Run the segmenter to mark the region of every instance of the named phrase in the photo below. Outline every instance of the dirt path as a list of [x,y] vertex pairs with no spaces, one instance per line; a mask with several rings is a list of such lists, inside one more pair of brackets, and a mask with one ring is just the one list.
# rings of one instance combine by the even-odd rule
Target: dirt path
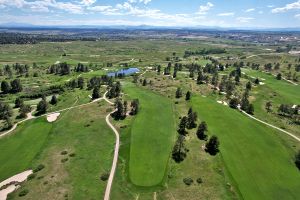
[[273,125],[263,121],[259,119],[258,119],[242,110],[240,110],[240,111],[249,117],[259,122],[271,127],[280,131],[290,136],[295,139],[299,142],[300,142],[300,138],[289,132],[277,127]]
[[[114,156],[110,173],[106,188],[104,198],[104,200],[109,200],[110,198],[110,193],[113,181],[114,176],[116,169],[118,158],[119,149],[120,143],[119,134],[115,127],[110,123],[109,119],[111,114],[115,112],[117,110],[115,110],[111,112],[106,116],[106,122],[109,126],[114,132],[116,137],[116,140],[114,152]],[[112,105],[114,103],[112,102],[106,98],[106,96],[107,92],[106,92],[103,97],[105,101]]]

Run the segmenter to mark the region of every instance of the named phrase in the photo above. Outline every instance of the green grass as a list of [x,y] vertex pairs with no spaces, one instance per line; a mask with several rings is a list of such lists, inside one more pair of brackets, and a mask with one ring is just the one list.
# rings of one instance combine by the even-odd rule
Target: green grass
[[207,122],[209,131],[219,137],[221,154],[228,171],[231,175],[236,188],[238,189],[244,199],[296,199],[300,194],[300,183],[299,181],[300,175],[298,170],[293,163],[293,152],[285,146],[277,134],[282,134],[253,120],[248,118],[237,111],[216,103],[212,99],[196,96],[192,98],[193,108],[197,111],[201,119]]
[[285,102],[281,102],[284,103],[294,103],[296,104],[300,102],[300,85],[294,85],[284,80],[278,80],[272,75],[258,71],[246,69],[243,69],[243,72],[245,72],[247,76],[248,75],[255,77],[257,77],[261,79],[266,79],[264,80],[260,80],[266,84],[267,85],[262,85],[268,87],[275,91],[277,93],[285,98]]
[[132,98],[138,98],[140,102],[140,111],[133,122],[131,130],[131,140],[129,166],[129,176],[132,183],[138,186],[154,186],[162,183],[164,178],[167,165],[169,158],[170,152],[172,148],[176,132],[174,123],[173,108],[172,102],[166,98],[149,91],[129,85],[125,85],[125,93],[129,95]]
[[32,120],[23,124],[18,127],[17,131],[8,136],[6,136],[0,140],[0,164],[0,181],[1,181],[23,171],[24,171],[32,167],[31,164],[34,159],[41,151],[47,139],[52,126],[50,123],[46,123],[44,119],[39,119],[35,120]]

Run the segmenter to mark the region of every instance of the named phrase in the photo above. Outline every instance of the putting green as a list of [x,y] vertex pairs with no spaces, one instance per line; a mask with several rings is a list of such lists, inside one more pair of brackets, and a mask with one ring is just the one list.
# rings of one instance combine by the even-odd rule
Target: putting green
[[136,117],[132,125],[131,134],[130,159],[129,160],[129,176],[132,183],[138,186],[154,186],[160,184],[163,180],[173,143],[176,132],[175,128],[172,102],[166,98],[149,91],[130,85],[126,85],[125,92],[132,98],[138,98],[140,102],[140,111]]
[[209,132],[217,135],[220,141],[220,148],[222,156],[228,171],[232,175],[233,181],[244,199],[297,199],[300,195],[300,174],[293,162],[293,154],[283,143],[275,130],[257,122],[234,110],[222,105],[218,104],[212,99],[196,96],[192,98],[193,108],[198,112],[200,119],[207,121]]

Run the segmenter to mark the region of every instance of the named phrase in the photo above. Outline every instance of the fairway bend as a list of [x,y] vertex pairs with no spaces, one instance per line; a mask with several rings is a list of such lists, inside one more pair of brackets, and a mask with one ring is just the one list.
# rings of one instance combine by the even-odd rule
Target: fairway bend
[[300,142],[300,138],[291,133],[284,130],[273,125],[268,123],[256,118],[255,117],[240,109],[239,109],[240,111],[249,117],[259,122],[271,127],[280,131],[290,136],[295,139],[299,142]]
[[[115,127],[110,123],[109,119],[110,115],[116,111],[116,109],[115,109],[106,116],[106,122],[109,126],[114,132],[116,137],[116,140],[114,152],[114,156],[112,165],[108,181],[105,192],[104,199],[105,200],[109,200],[110,198],[110,193],[114,176],[116,169],[118,158],[119,149],[120,143],[119,138],[119,134]],[[112,105],[114,103],[112,102],[106,98],[106,96],[107,92],[106,92],[103,97],[105,101]]]

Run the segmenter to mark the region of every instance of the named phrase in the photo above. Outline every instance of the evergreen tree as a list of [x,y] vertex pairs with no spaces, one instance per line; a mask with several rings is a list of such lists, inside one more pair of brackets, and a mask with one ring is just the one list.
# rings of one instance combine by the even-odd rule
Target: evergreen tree
[[266,112],[271,112],[272,110],[272,103],[269,101],[268,101],[265,106],[265,109],[268,111]]
[[189,91],[187,91],[186,95],[185,100],[188,101],[191,99],[191,92]]
[[9,106],[9,104],[1,102],[0,103],[0,120],[4,120],[11,117],[13,114],[12,108]]
[[124,119],[126,115],[126,113],[124,113],[124,105],[119,98],[117,98],[115,103],[115,107],[116,111],[114,112],[112,116],[117,120]]
[[177,140],[173,148],[172,153],[172,157],[175,162],[179,163],[183,161],[186,157],[187,153],[187,149],[185,148],[184,141],[185,139],[183,135],[179,135]]
[[94,87],[92,95],[92,99],[96,99],[100,98],[100,88],[96,86],[97,87]]
[[299,150],[295,157],[295,163],[298,169],[300,170],[300,150]]
[[12,81],[11,84],[11,89],[12,93],[16,93],[21,92],[23,88],[22,89],[22,85],[20,79],[16,79]]
[[219,143],[220,145],[218,138],[216,136],[212,136],[206,144],[205,147],[205,151],[209,153],[211,155],[216,155],[219,151]]
[[147,81],[148,80],[144,79],[142,85],[145,86],[147,85]]
[[276,77],[277,80],[281,80],[282,78],[282,74],[280,73],[278,73]]
[[79,77],[77,81],[77,84],[80,89],[83,89],[84,87],[84,78],[80,77]]
[[254,108],[253,104],[249,104],[249,106],[247,108],[246,112],[249,114],[253,115],[254,113]]
[[1,90],[4,94],[8,94],[9,93],[11,89],[10,84],[6,81],[5,80],[1,82]]
[[138,113],[139,109],[139,100],[138,99],[134,99],[131,103],[131,110],[130,114],[132,115],[136,115]]
[[205,133],[207,130],[207,125],[205,121],[204,121],[199,124],[199,125],[196,133],[198,138],[201,140],[205,140],[207,139],[207,135]]
[[37,107],[37,111],[39,115],[42,114],[46,113],[48,108],[48,104],[45,98],[41,98],[43,99],[38,103]]
[[234,97],[235,98],[232,98],[229,102],[229,106],[234,109],[236,109],[239,103],[239,100],[238,99]]
[[24,104],[24,100],[19,97],[17,99],[16,97],[15,104],[15,108],[19,108]]
[[56,95],[53,95],[50,101],[50,104],[54,105],[57,104],[57,99]]
[[32,106],[28,105],[23,104],[20,108],[19,110],[20,116],[19,114],[20,118],[25,118],[27,115],[27,113],[31,112],[31,107]]
[[187,124],[187,117],[185,116],[183,117],[182,118],[179,125],[178,132],[178,133],[183,135],[186,134],[186,129],[185,131]]
[[175,97],[177,98],[181,98],[182,96],[182,92],[181,88],[178,87],[176,91]]
[[246,85],[246,89],[250,91],[252,87],[252,85],[250,81],[248,81]]

